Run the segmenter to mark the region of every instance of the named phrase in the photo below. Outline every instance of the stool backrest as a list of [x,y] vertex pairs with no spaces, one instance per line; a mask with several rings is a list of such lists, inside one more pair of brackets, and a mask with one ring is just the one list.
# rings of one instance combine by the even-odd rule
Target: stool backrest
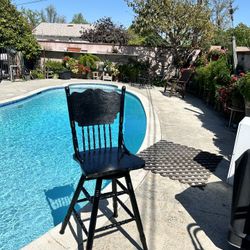
[[[102,148],[112,148],[114,143],[112,135],[112,126],[119,112],[119,126],[117,137],[117,146],[121,148],[123,141],[123,129],[124,109],[125,87],[122,88],[121,94],[116,91],[109,92],[99,89],[87,89],[82,92],[71,92],[70,87],[65,87],[69,114],[73,142],[75,153],[77,158],[80,157],[79,152],[79,148],[80,140],[77,138],[81,137],[82,151],[84,152],[92,150],[96,150]],[[80,136],[76,129],[76,123],[80,128],[81,134]]]

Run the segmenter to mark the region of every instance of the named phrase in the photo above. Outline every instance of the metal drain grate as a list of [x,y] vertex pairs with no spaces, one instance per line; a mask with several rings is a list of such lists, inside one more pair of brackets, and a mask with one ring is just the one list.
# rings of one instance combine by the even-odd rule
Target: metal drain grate
[[218,164],[221,160],[222,156],[203,151],[190,147],[185,146],[164,140],[161,140],[140,153],[139,155],[146,161],[145,169],[151,171],[156,174],[161,174],[162,176],[171,178],[173,180],[177,180],[182,183],[186,183],[192,186],[202,186],[206,184],[208,179],[210,175],[216,168]]

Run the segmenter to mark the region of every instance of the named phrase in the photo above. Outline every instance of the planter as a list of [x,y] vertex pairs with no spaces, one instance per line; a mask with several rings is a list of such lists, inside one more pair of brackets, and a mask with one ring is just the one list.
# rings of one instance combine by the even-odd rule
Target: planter
[[71,76],[72,78],[83,79],[83,75],[79,73],[71,73]]
[[250,114],[250,101],[245,100],[245,116],[248,116],[249,118]]
[[64,71],[59,73],[59,78],[62,79],[71,79],[71,72],[69,71]]
[[232,105],[231,106],[238,109],[244,109],[244,101],[243,97],[238,97],[240,98],[233,98],[231,99],[231,103]]

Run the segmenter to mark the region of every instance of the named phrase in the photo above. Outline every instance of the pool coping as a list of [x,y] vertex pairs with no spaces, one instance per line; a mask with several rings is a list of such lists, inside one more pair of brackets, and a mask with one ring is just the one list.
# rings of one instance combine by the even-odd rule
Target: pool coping
[[[51,229],[46,233],[38,238],[34,240],[27,245],[22,248],[26,250],[35,249],[61,249],[65,248],[70,249],[77,249],[78,244],[73,236],[71,231],[68,225],[63,236],[59,234],[59,230],[61,223],[55,227]],[[128,92],[136,96],[141,102],[145,112],[146,118],[147,123],[145,136],[142,144],[138,152],[140,152],[161,139],[161,135],[160,122],[156,111],[152,105],[149,98],[138,92],[134,87],[126,85],[126,88]],[[23,100],[27,99],[42,92],[55,89],[59,89],[69,85],[81,85],[81,83],[86,85],[88,83],[112,86],[120,88],[125,85],[118,82],[111,82],[108,85],[107,82],[99,81],[95,81],[95,82],[87,80],[81,80],[81,82],[75,82],[67,81],[62,84],[58,85],[59,84],[39,88],[28,92],[24,94],[10,98],[0,102],[0,107],[8,105]],[[135,189],[141,184],[148,173],[147,171],[140,169],[142,170],[132,171],[131,176],[134,188]],[[103,216],[97,219],[97,227],[103,226],[109,219]],[[71,224],[75,231],[77,231],[76,225],[73,219],[71,217]],[[111,185],[109,185],[102,191],[107,192],[111,192]],[[120,198],[124,203],[129,198],[126,196]],[[110,202],[108,207],[111,211],[112,202]],[[101,202],[100,206],[105,206]],[[85,236],[81,239],[84,240]],[[97,214],[101,216],[101,213]]]

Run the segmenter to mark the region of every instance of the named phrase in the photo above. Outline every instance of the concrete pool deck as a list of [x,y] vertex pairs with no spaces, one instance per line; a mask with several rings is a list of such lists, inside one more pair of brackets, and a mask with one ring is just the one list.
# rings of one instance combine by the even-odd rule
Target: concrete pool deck
[[[147,104],[146,110],[150,123],[149,131],[150,135],[145,142],[145,147],[160,139],[165,139],[169,141],[223,155],[224,158],[217,168],[216,172],[210,176],[208,184],[203,188],[192,188],[185,184],[145,171],[135,174],[134,178],[139,179],[136,194],[149,249],[229,249],[234,249],[226,241],[230,215],[231,193],[231,187],[225,183],[226,176],[233,147],[235,134],[226,127],[227,122],[216,113],[205,106],[201,100],[188,96],[183,100],[177,97],[169,97],[162,94],[163,88],[146,88],[132,87],[127,84],[127,89],[133,93],[137,93]],[[107,233],[102,237],[97,237],[94,241],[94,249],[142,249],[135,223],[130,223],[117,229]],[[17,97],[23,97],[29,93],[52,86],[62,86],[68,83],[74,83],[87,82],[99,83],[102,81],[82,80],[37,80],[39,81],[16,82],[0,82],[0,103],[9,100],[13,100]],[[78,245],[68,226],[68,232],[64,235],[60,235],[57,228],[52,229],[45,235],[28,245],[23,249],[84,249],[83,245]],[[120,208],[119,213],[119,219],[124,218],[125,212]],[[110,212],[106,202],[103,207],[108,214]],[[123,84],[110,82],[119,86]],[[77,235],[78,240],[81,239],[81,235]]]

